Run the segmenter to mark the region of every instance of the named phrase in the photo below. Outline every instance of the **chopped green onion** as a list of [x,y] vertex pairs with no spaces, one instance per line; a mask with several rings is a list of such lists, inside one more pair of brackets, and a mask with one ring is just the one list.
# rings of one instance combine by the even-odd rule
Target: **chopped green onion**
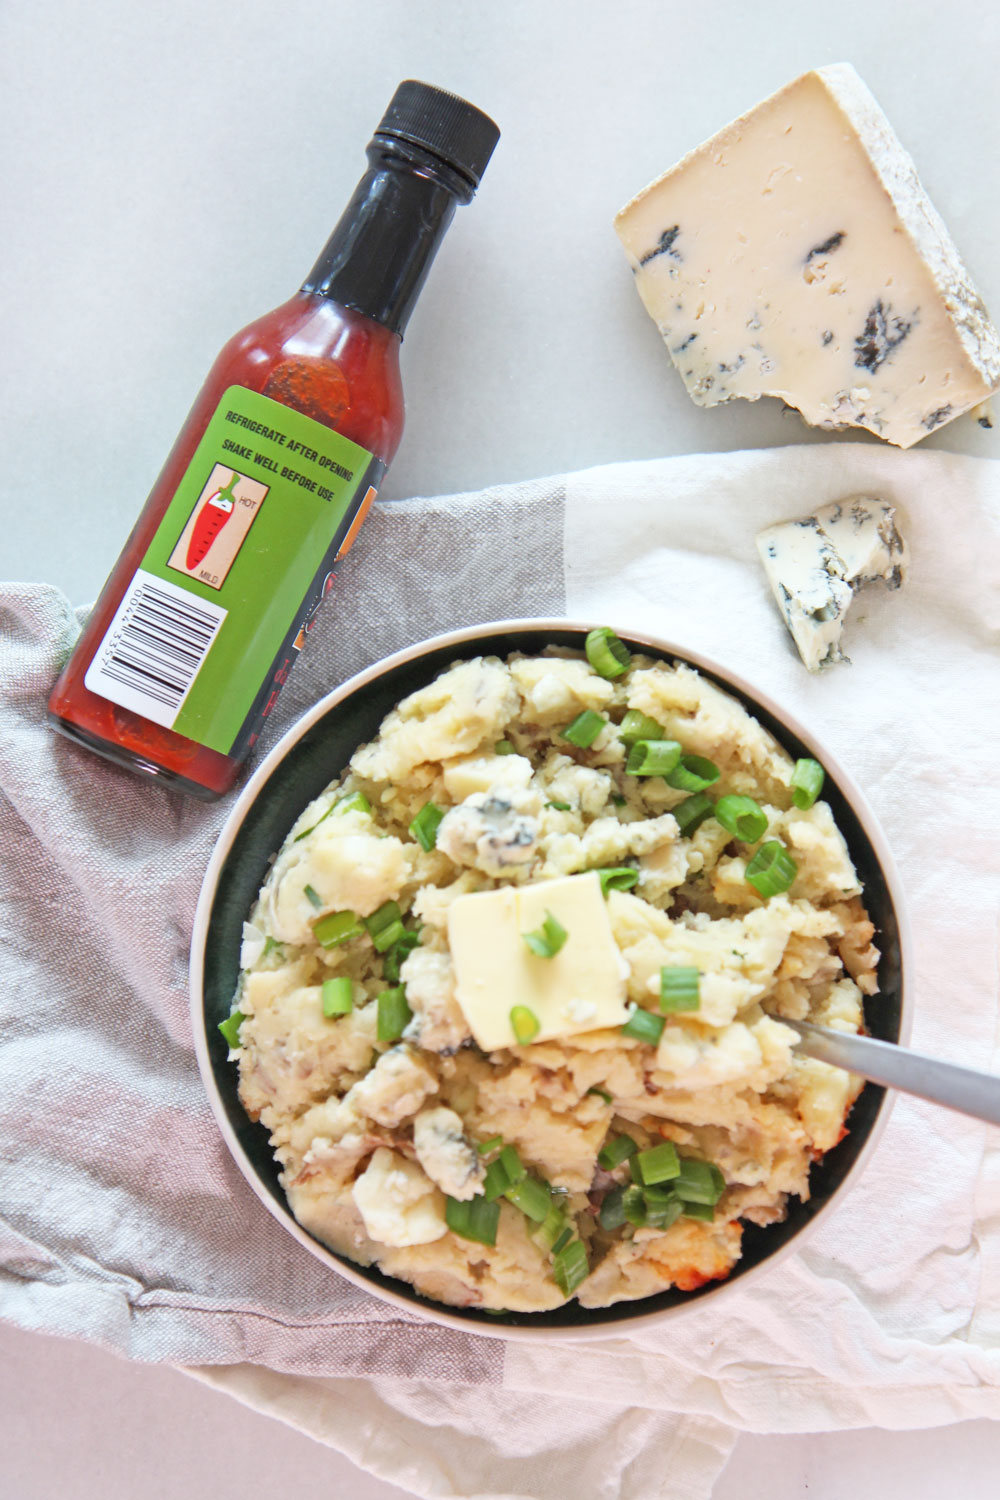
[[296,836],[294,842],[298,842],[305,838],[311,833],[324,821],[334,813],[339,814],[357,810],[367,813],[371,813],[371,805],[363,793],[355,792],[337,802],[333,803],[315,823]]
[[612,1171],[624,1161],[633,1156],[638,1150],[637,1144],[630,1135],[624,1134],[605,1143],[599,1152],[597,1158],[599,1166],[606,1171]]
[[687,1203],[714,1205],[725,1191],[726,1182],[721,1170],[712,1162],[690,1158],[680,1160],[680,1170],[676,1180],[671,1185],[673,1190]]
[[521,1182],[512,1184],[505,1192],[504,1196],[524,1213],[526,1217],[539,1224],[545,1221],[552,1206],[551,1194],[548,1185],[537,1178],[526,1175]]
[[550,959],[556,955],[566,942],[568,935],[567,931],[546,908],[545,918],[540,928],[532,932],[522,934],[523,939],[534,954],[539,958]]
[[486,1154],[503,1146],[503,1136],[498,1134],[484,1142],[478,1143],[476,1149],[479,1154]]
[[586,1091],[588,1095],[599,1097],[605,1101],[610,1106],[613,1102],[613,1096],[606,1090],[597,1086],[593,1086]]
[[639,1007],[621,1029],[621,1034],[654,1045],[659,1043],[665,1024],[665,1019]]
[[624,1189],[622,1201],[622,1210],[624,1219],[638,1228],[645,1224],[647,1215],[647,1207],[645,1198],[641,1187],[633,1184]]
[[425,852],[429,852],[435,845],[439,826],[444,817],[444,812],[432,802],[426,802],[409,825],[409,832]]
[[573,1239],[563,1250],[553,1257],[553,1275],[564,1296],[569,1297],[586,1278],[589,1272],[585,1249],[580,1239]]
[[568,1244],[573,1237],[573,1231],[572,1227],[567,1226],[562,1232],[552,1247],[552,1253],[557,1256]]
[[660,1014],[695,1011],[700,1008],[700,972],[695,966],[662,966],[660,972]]
[[303,893],[315,909],[321,909],[324,903],[322,899],[311,884],[306,884],[303,889]]
[[619,793],[612,793],[610,799],[613,805],[620,807],[627,805],[627,798]]
[[626,745],[630,747],[639,740],[650,741],[660,740],[666,737],[665,730],[652,718],[636,710],[628,710],[619,726],[619,736]]
[[645,1196],[647,1211],[647,1224],[651,1227],[659,1229],[668,1229],[685,1210],[685,1203],[674,1193],[659,1195],[646,1191]]
[[372,939],[373,945],[379,953],[385,952],[404,936],[405,930],[402,924],[400,908],[394,900],[384,902],[375,912],[364,919],[364,925]]
[[322,987],[322,1005],[324,1017],[329,1018],[350,1013],[353,1009],[353,988],[351,978],[344,976],[337,976],[324,981]]
[[636,1154],[631,1164],[633,1176],[638,1168],[638,1180],[647,1187],[676,1178],[680,1172],[680,1162],[673,1142],[665,1141]]
[[626,672],[631,662],[631,653],[617,635],[609,627],[601,627],[590,630],[585,641],[585,652],[591,666],[602,678],[615,679]]
[[632,744],[626,764],[626,774],[639,776],[666,775],[674,769],[681,757],[681,746],[677,741],[666,739],[639,739]]
[[365,929],[361,921],[353,911],[340,911],[326,914],[313,924],[313,933],[317,941],[325,948],[338,946],[363,934]]
[[536,1228],[529,1231],[535,1243],[546,1252],[552,1252],[558,1243],[572,1237],[572,1229],[568,1227],[565,1212],[559,1204],[551,1203],[545,1218]]
[[549,800],[546,805],[554,810],[563,811],[568,811],[572,810],[572,805],[567,802],[559,800]]
[[686,1201],[683,1206],[684,1217],[709,1222],[713,1221],[715,1216],[715,1208],[711,1205],[705,1205]]
[[383,956],[383,976],[394,984],[400,980],[400,968],[405,959],[414,948],[420,944],[419,930],[404,930]]
[[400,985],[381,992],[377,997],[377,1037],[379,1041],[395,1041],[402,1035],[406,1026],[412,1018],[412,1012],[405,995],[405,986]]
[[335,804],[331,812],[338,816],[354,811],[359,811],[367,814],[371,812],[371,804],[363,792],[354,792]]
[[767,816],[757,802],[749,797],[730,794],[719,799],[715,806],[714,814],[723,828],[745,842],[756,842],[766,832],[768,824]]
[[719,768],[711,761],[699,755],[682,755],[675,769],[667,775],[666,779],[669,785],[676,789],[694,793],[702,790],[718,781],[720,774]]
[[498,1157],[488,1166],[484,1180],[484,1195],[487,1201],[493,1201],[526,1177],[526,1171],[515,1147],[509,1145],[503,1147]]
[[796,863],[786,848],[775,839],[762,843],[745,869],[746,879],[764,899],[788,891],[798,874]]
[[509,755],[517,753],[515,746],[510,742],[506,740],[500,740],[494,744],[494,753],[499,756]]
[[283,950],[283,943],[271,936],[269,934],[266,938],[262,956],[266,958],[270,953],[280,949]]
[[502,1162],[509,1184],[514,1184],[524,1179],[526,1170],[514,1145],[504,1145],[498,1159]]
[[500,1197],[510,1185],[509,1179],[498,1157],[487,1168],[484,1179],[484,1196],[487,1201],[492,1201]]
[[626,891],[635,886],[638,880],[638,870],[631,866],[598,868],[596,872],[600,879],[602,894],[607,896],[610,890]]
[[626,1189],[622,1186],[614,1186],[603,1198],[598,1215],[600,1226],[606,1230],[613,1230],[619,1228],[625,1223],[624,1198]]
[[500,1209],[498,1203],[485,1201],[481,1196],[468,1200],[457,1200],[447,1195],[445,1213],[446,1223],[451,1230],[463,1238],[488,1246],[495,1246]]
[[518,1045],[529,1045],[538,1034],[540,1027],[539,1019],[531,1009],[523,1005],[513,1006],[510,1012],[510,1022]]
[[218,1025],[218,1029],[232,1050],[240,1046],[239,1035],[240,1027],[245,1017],[241,1011],[237,1009],[231,1013],[227,1019]]
[[820,794],[825,780],[825,774],[822,767],[816,760],[809,758],[801,758],[796,761],[791,781],[792,800],[796,808],[804,810],[813,806]]
[[608,722],[604,717],[589,708],[579,714],[562,732],[563,739],[581,749],[587,749],[592,745]]
[[691,837],[704,820],[714,813],[714,803],[704,792],[699,792],[683,801],[670,811],[677,822],[682,837]]

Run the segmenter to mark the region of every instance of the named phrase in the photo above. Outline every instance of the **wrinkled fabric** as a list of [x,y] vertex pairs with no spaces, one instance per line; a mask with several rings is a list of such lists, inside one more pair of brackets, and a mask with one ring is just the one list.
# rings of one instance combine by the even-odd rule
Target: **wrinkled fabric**
[[[1000,1131],[901,1096],[864,1175],[793,1257],[659,1327],[589,1344],[506,1343],[435,1326],[382,1304],[315,1261],[262,1207],[231,1162],[216,1129],[194,1062],[187,995],[187,946],[201,877],[231,798],[210,808],[137,779],[53,735],[44,724],[45,697],[79,625],[55,589],[13,584],[0,593],[0,1316],[25,1328],[91,1339],[134,1358],[178,1362],[252,1406],[290,1422],[417,1495],[537,1500],[563,1494],[568,1471],[588,1496],[706,1500],[738,1431],[799,1431],[870,1425],[921,1426],[1000,1412]],[[870,800],[896,858],[914,932],[913,1046],[982,1069],[997,1061],[1000,784],[995,755],[1000,718],[1000,464],[849,443],[625,464],[458,497],[375,506],[267,729],[264,748],[321,694],[389,651],[462,624],[531,615],[562,615],[655,634],[721,660],[786,705],[845,765]],[[903,591],[866,590],[851,607],[846,645],[853,662],[810,677],[797,658],[767,588],[752,539],[760,528],[854,493],[882,494],[899,505],[913,560]]]

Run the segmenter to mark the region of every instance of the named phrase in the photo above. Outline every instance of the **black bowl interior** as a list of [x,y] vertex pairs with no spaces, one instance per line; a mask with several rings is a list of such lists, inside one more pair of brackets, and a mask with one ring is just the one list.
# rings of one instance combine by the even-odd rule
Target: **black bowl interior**
[[[423,686],[455,660],[481,654],[536,653],[546,645],[582,648],[582,633],[570,628],[544,632],[527,630],[487,634],[460,647],[444,646],[391,668],[331,708],[293,746],[250,807],[221,869],[209,920],[204,966],[204,1020],[212,1069],[228,1119],[259,1180],[274,1199],[279,1215],[295,1223],[279,1181],[265,1128],[248,1120],[237,1095],[237,1068],[227,1061],[227,1047],[216,1027],[228,1016],[238,977],[242,925],[276,853],[301,809],[345,768],[356,747],[374,737],[384,716],[401,698]],[[896,1042],[900,1033],[902,981],[899,927],[889,891],[870,841],[844,795],[828,775],[824,791],[863,882],[867,904],[881,952],[880,993],[866,1008],[866,1021],[872,1035]],[[791,1240],[833,1196],[858,1157],[883,1106],[885,1090],[868,1083],[852,1109],[847,1136],[812,1169],[810,1201],[791,1200],[785,1222],[764,1229],[745,1224],[742,1257],[728,1279],[736,1280]],[[495,1331],[498,1325],[562,1328],[627,1323],[629,1319],[668,1309],[710,1293],[715,1283],[690,1293],[673,1289],[635,1303],[620,1303],[605,1309],[587,1310],[574,1303],[548,1313],[493,1315],[470,1309],[447,1308],[452,1316]],[[701,668],[702,674],[739,699],[793,756],[811,754],[811,749],[787,731],[775,717],[720,676]],[[374,1287],[388,1289],[432,1313],[440,1306],[420,1296],[408,1284],[338,1258]],[[628,641],[634,650],[671,661],[684,657],[652,650],[642,642]]]

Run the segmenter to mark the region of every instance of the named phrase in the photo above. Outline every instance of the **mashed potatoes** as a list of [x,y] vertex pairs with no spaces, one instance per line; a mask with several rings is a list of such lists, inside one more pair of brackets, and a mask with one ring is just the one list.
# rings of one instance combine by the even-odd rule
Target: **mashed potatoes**
[[[786,1016],[858,1031],[878,956],[849,852],[825,802],[797,808],[792,796],[793,760],[739,703],[690,668],[637,657],[611,681],[580,655],[553,649],[538,656],[463,660],[402,702],[291,829],[245,926],[237,1010],[229,1025],[245,1109],[268,1129],[291,1207],[302,1226],[338,1253],[407,1281],[427,1297],[453,1305],[535,1312],[575,1299],[592,1308],[725,1277],[739,1257],[742,1220],[764,1225],[783,1219],[789,1195],[808,1197],[810,1163],[840,1140],[859,1080],[796,1054]],[[508,964],[476,895],[510,888],[548,909],[538,883],[594,896],[597,871],[615,870],[586,934],[558,921]],[[647,743],[677,741],[686,759],[668,774],[629,774],[626,767],[637,723]],[[481,952],[466,941],[460,974],[449,939],[451,907],[460,900],[484,925]],[[518,967],[548,989],[548,1030],[506,980]],[[614,953],[595,996],[579,961],[584,939]],[[763,844],[778,854],[779,890],[760,895],[752,861]],[[721,797],[753,799],[759,814],[736,833],[722,824]],[[493,1005],[487,1024],[508,1043],[483,1050],[482,1005]]]

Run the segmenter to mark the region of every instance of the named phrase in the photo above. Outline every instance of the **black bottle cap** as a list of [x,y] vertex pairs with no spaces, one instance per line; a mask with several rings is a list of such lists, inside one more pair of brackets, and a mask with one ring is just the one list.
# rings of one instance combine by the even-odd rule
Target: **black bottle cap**
[[499,138],[500,131],[490,117],[458,96],[415,80],[407,80],[399,85],[375,134],[397,139],[424,148],[442,159],[469,181],[473,189],[477,187]]

